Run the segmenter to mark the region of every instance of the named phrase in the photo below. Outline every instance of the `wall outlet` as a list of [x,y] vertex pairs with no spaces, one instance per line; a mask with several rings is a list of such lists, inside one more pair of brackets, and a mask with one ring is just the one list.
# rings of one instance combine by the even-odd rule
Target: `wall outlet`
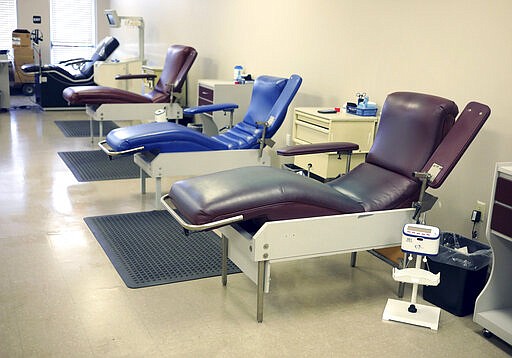
[[485,219],[486,215],[486,203],[481,201],[479,201],[477,200],[474,207],[474,210],[480,211],[481,215],[480,221],[482,221]]

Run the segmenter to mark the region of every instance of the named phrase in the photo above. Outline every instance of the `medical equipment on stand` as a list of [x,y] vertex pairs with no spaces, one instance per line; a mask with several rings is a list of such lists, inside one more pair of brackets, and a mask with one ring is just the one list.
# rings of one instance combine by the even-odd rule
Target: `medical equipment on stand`
[[118,15],[116,10],[108,9],[104,11],[109,27],[116,28],[121,27],[122,20],[125,20],[124,24],[128,26],[134,26],[138,28],[139,32],[139,58],[145,65],[144,54],[144,21],[142,17],[120,16]]
[[440,273],[434,274],[433,273],[421,268],[422,262],[427,262],[426,256],[434,256],[438,254],[440,233],[437,227],[419,224],[406,224],[403,228],[401,249],[407,254],[409,262],[413,260],[413,254],[416,255],[415,267],[401,269],[393,268],[392,275],[395,281],[413,284],[410,302],[392,299],[388,299],[383,315],[382,319],[396,321],[430,328],[434,330],[438,330],[438,325],[440,313],[440,307],[423,305],[417,303],[417,294],[419,285],[437,286],[440,281]]

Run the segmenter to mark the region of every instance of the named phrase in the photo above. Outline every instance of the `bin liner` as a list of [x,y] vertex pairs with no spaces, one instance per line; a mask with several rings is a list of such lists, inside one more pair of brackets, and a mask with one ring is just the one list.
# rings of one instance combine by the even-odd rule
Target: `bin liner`
[[[436,256],[430,256],[429,259],[435,262],[457,267],[472,271],[476,271],[489,265],[492,259],[492,250],[488,245],[466,238],[458,234],[449,232],[444,232],[441,236],[440,241],[439,254]],[[467,247],[467,254],[456,249]]]

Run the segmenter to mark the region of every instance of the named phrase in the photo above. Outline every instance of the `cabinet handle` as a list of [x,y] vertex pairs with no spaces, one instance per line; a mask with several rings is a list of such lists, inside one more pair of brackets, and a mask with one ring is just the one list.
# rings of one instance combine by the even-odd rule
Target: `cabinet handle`
[[202,96],[203,95],[207,95],[209,93],[206,91],[201,91]]

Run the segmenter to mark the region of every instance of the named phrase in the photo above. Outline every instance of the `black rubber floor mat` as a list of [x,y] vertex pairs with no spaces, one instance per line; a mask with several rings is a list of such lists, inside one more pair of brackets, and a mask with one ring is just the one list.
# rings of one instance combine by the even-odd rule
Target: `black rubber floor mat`
[[[150,211],[104,216],[88,217],[83,219],[102,247],[126,285],[131,288],[138,288],[217,276],[221,275],[221,249],[220,238],[212,232],[198,232],[186,236],[181,226],[165,211]],[[228,274],[242,272],[230,260],[228,264]]]
[[126,179],[131,179],[140,177],[140,168],[134,162],[132,156],[119,157],[112,160],[101,150],[95,151],[84,151],[58,152],[58,154],[74,175],[76,179],[80,182]]
[[[70,120],[68,121],[62,120],[53,121],[59,128],[66,137],[90,137],[90,120]],[[118,128],[117,124],[112,121],[103,121],[103,134],[104,136],[113,129]],[[99,121],[93,121],[93,134],[95,137],[99,137]]]

